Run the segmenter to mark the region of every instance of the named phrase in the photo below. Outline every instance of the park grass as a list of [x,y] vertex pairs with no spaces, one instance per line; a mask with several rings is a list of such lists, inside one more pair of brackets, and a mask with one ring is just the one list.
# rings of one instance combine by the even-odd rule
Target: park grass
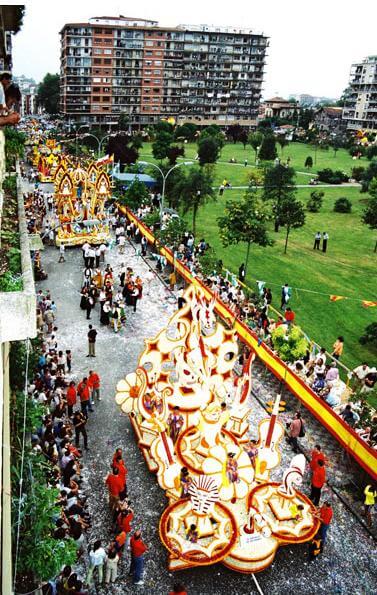
[[[375,242],[375,233],[362,224],[360,218],[367,196],[359,193],[359,187],[337,187],[324,189],[325,194],[323,207],[319,213],[306,213],[305,227],[291,232],[287,254],[284,253],[285,229],[276,234],[271,229],[271,235],[275,242],[274,246],[266,248],[252,247],[246,283],[255,290],[257,279],[262,280],[272,289],[274,306],[278,308],[280,304],[280,288],[286,282],[294,288],[291,300],[291,305],[296,312],[297,322],[309,337],[330,351],[337,336],[342,335],[346,338],[342,362],[349,367],[354,367],[364,360],[372,365],[377,355],[375,351],[359,343],[359,339],[367,325],[376,320],[376,308],[363,308],[361,300],[377,301],[376,288],[376,255],[373,251]],[[197,238],[205,237],[228,269],[236,273],[240,265],[245,260],[246,247],[242,245],[223,247],[219,238],[217,218],[223,214],[226,200],[241,198],[246,190],[233,188],[225,191],[223,196],[201,208],[197,218]],[[214,172],[214,185],[219,186],[225,178],[234,186],[246,186],[254,160],[254,153],[249,146],[244,150],[242,144],[228,144],[224,147]],[[317,152],[317,162],[312,172],[327,167],[344,170],[349,173],[355,165],[368,166],[366,158],[354,161],[345,149],[340,149],[335,158],[333,150]],[[296,185],[309,183],[310,176],[305,175],[304,161],[311,154],[314,162],[314,151],[312,147],[301,143],[290,143],[284,150],[282,159],[291,158],[291,166],[296,169]],[[328,231],[330,237],[326,254],[312,250],[315,231]],[[352,201],[352,214],[333,213],[334,202],[341,197],[346,197]],[[139,159],[154,162],[150,143],[144,143]],[[198,149],[195,144],[185,144],[185,160],[194,160]],[[297,196],[305,205],[313,188],[298,188]],[[345,296],[351,299],[334,302],[329,301],[329,294]],[[228,163],[231,158],[236,158],[237,164]],[[248,158],[248,166],[244,167],[244,158]],[[191,219],[189,214],[185,217],[191,226]]]

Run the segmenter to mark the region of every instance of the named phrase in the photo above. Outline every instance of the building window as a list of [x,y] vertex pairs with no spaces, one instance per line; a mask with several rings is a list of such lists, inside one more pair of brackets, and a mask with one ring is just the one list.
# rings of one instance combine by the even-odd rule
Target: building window
[[95,58],[93,62],[94,62],[95,65],[97,65],[101,64],[101,59],[97,58]]
[[111,59],[104,59],[104,64],[110,65],[111,63]]
[[96,93],[100,92],[100,87],[93,87],[93,92]]
[[98,28],[95,28],[94,30],[94,34],[102,34],[102,29]]
[[99,48],[95,48],[94,50],[94,54],[98,55],[101,54],[102,54],[102,50]]
[[110,49],[104,49],[104,54],[106,55],[110,55],[112,54],[112,50]]
[[156,66],[161,66],[162,62],[160,61],[155,61],[154,64]]
[[95,101],[99,102],[100,101],[100,97],[98,96],[94,96],[93,99],[93,101]]
[[[146,46],[148,47],[152,47],[153,45],[153,41],[146,41]],[[149,32],[148,34],[150,35]]]

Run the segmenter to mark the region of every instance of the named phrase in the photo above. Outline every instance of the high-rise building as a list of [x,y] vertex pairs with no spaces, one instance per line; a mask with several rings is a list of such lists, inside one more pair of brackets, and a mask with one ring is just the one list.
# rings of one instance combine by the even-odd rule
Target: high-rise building
[[349,85],[345,93],[345,100],[342,117],[347,122],[347,129],[352,130],[364,129],[367,130],[377,130],[377,56],[369,56],[361,62],[352,65],[350,75]]
[[131,127],[149,124],[163,118],[173,117],[179,124],[185,121],[225,124],[237,122],[250,125],[256,120],[261,93],[268,37],[248,30],[225,27],[180,25],[174,28],[160,27],[156,21],[136,19],[121,16],[91,18],[88,23],[65,24],[61,32],[61,113],[72,123],[116,124],[121,113],[127,114]]

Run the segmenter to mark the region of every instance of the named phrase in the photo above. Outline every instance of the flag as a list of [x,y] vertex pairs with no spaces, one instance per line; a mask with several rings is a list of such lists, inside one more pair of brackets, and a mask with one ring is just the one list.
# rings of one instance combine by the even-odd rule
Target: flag
[[376,307],[377,305],[377,301],[371,301],[363,300],[362,303],[363,306],[366,307]]
[[114,158],[114,156],[113,155],[109,156],[110,155],[105,155],[105,156],[101,158],[96,161],[96,165],[102,166],[113,162]]
[[335,302],[341,300],[346,298],[344,296],[334,295],[330,295],[330,301]]

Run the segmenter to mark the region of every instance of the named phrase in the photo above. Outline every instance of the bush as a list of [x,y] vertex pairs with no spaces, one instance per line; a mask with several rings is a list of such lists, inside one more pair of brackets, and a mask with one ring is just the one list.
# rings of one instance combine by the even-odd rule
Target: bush
[[349,150],[349,154],[353,157],[358,155],[365,156],[366,152],[366,148],[362,145],[353,145]]
[[312,168],[313,166],[313,160],[311,156],[308,156],[305,161],[304,167],[305,166],[307,168]]
[[365,328],[365,334],[361,336],[359,340],[360,344],[364,345],[369,343],[373,347],[377,348],[377,322],[374,322],[370,324]]
[[361,166],[357,166],[352,168],[352,172],[351,174],[352,178],[359,182],[362,180],[363,175],[365,171],[365,168]]
[[366,151],[366,155],[368,159],[368,160],[372,160],[375,157],[377,157],[377,145],[372,145],[368,147]]
[[307,202],[306,207],[307,205],[307,210],[311,212],[319,212],[322,206],[323,201],[324,193],[323,191],[314,191],[310,193],[310,198]]
[[334,171],[330,168],[325,168],[325,169],[318,171],[318,177],[319,181],[330,184],[340,184],[344,182],[347,182],[349,178],[347,174],[339,170]]
[[350,213],[352,209],[352,204],[350,200],[344,197],[337,199],[334,205],[334,212],[345,213]]
[[309,347],[309,343],[302,334],[298,327],[294,327],[287,331],[283,324],[274,330],[271,335],[274,348],[278,353],[279,357],[284,361],[293,363],[295,361],[303,357]]

